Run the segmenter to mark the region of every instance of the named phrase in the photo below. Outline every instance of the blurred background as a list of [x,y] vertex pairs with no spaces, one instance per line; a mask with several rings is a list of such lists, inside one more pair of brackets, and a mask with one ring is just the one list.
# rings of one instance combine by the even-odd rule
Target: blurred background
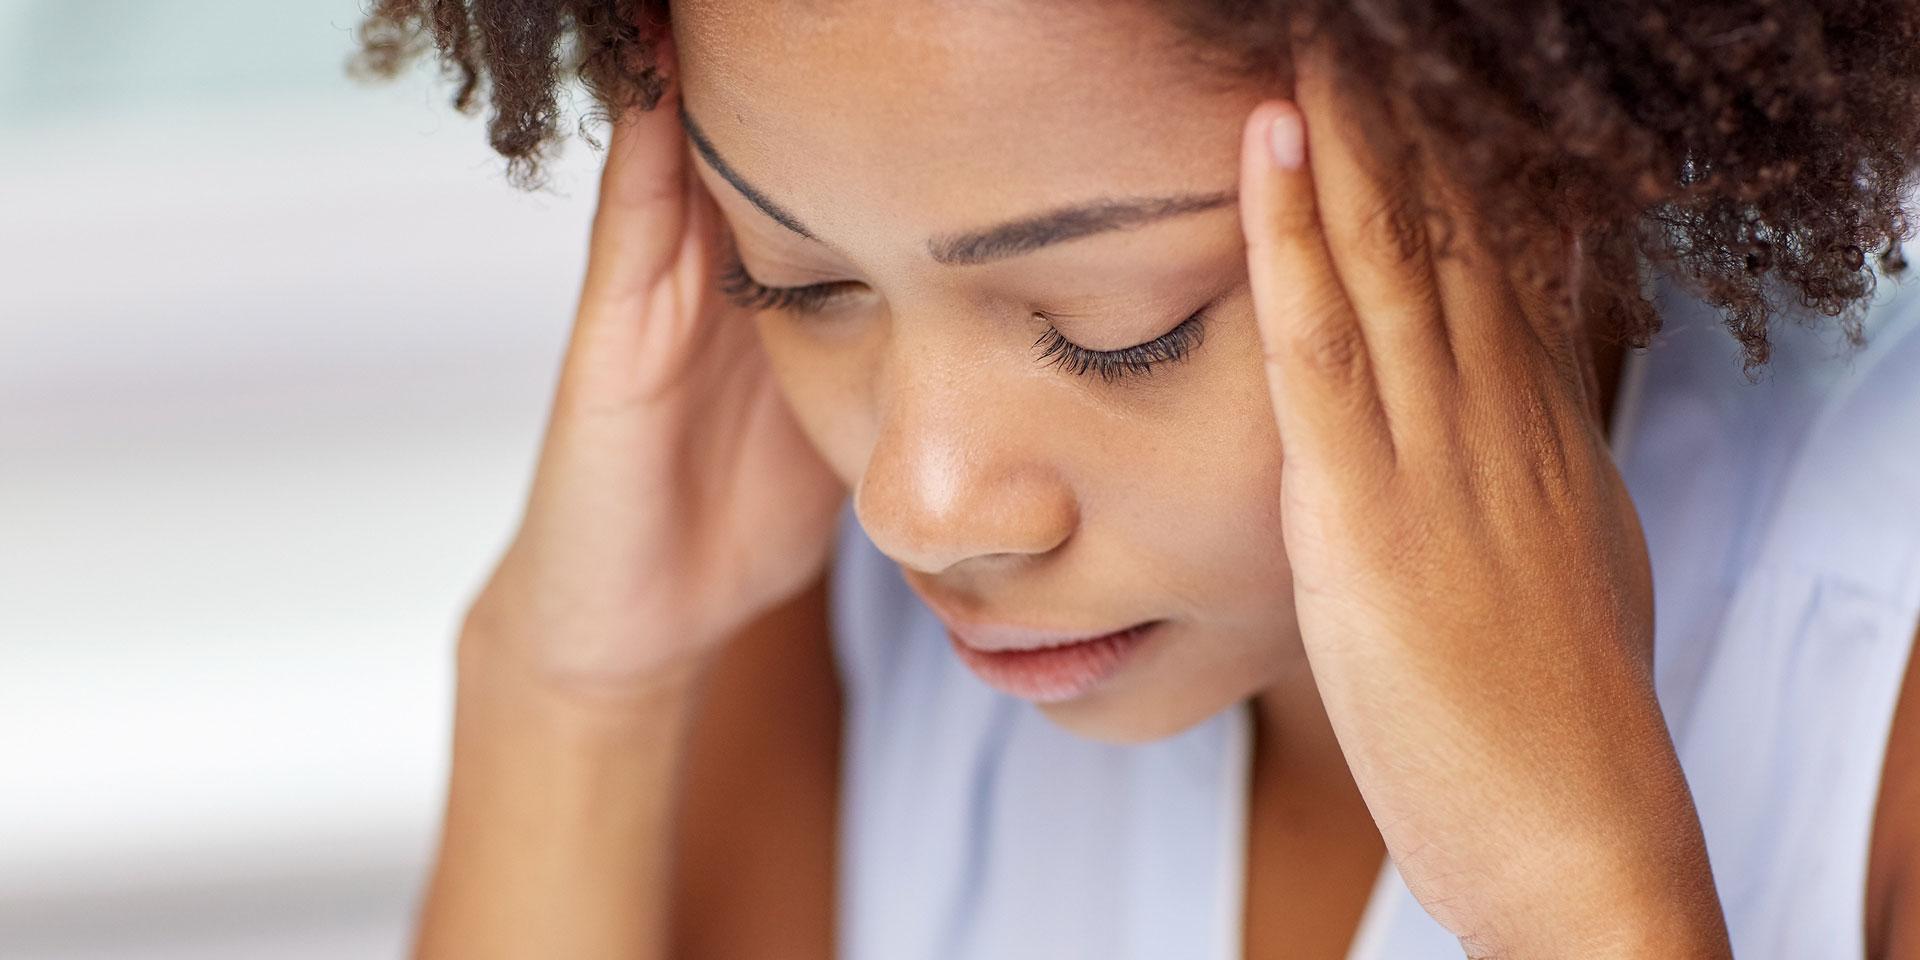
[[0,958],[12,960],[400,957],[437,820],[449,724],[451,644],[459,616],[518,514],[584,258],[597,154],[575,142],[543,194],[509,188],[476,120],[452,112],[433,68],[377,88],[347,78],[359,0],[0,0]]

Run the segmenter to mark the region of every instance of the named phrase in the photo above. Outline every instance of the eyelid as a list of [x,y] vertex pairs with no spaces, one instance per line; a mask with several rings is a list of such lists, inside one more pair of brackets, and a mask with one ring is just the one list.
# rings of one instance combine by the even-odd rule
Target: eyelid
[[[1125,376],[1149,374],[1157,365],[1185,360],[1201,343],[1205,317],[1214,304],[1207,305],[1161,335],[1143,343],[1110,350],[1096,350],[1073,343],[1055,327],[1047,313],[1034,313],[1047,327],[1034,346],[1043,349],[1040,358],[1044,365],[1058,365],[1075,376],[1097,375],[1108,384]],[[855,281],[837,281],[790,287],[770,287],[752,278],[737,255],[730,256],[719,277],[720,291],[739,307],[752,310],[785,310],[800,314],[817,313],[833,300],[863,286]]]
[[1058,365],[1077,376],[1099,375],[1104,382],[1112,382],[1125,376],[1149,374],[1157,365],[1185,360],[1200,344],[1209,306],[1195,312],[1164,334],[1143,343],[1112,350],[1095,350],[1079,346],[1066,338],[1043,313],[1035,316],[1047,321],[1047,329],[1035,343],[1034,347],[1043,347],[1040,360],[1049,365]]
[[788,287],[769,286],[754,279],[748,272],[737,254],[730,254],[720,272],[718,279],[720,292],[738,307],[749,310],[784,310],[802,314],[818,312],[833,300],[860,287],[859,283],[851,281],[835,281]]

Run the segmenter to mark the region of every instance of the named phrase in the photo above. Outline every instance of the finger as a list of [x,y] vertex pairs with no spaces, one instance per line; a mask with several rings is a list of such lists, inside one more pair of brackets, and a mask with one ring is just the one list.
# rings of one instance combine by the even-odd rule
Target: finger
[[[1484,395],[1520,387],[1550,384],[1587,403],[1581,344],[1570,324],[1575,315],[1569,302],[1561,301],[1578,277],[1565,271],[1578,262],[1571,244],[1562,237],[1537,239],[1511,258],[1497,254],[1483,221],[1464,198],[1449,199],[1446,214],[1454,237],[1449,250],[1434,259],[1434,267],[1450,341],[1454,344],[1464,392]],[[1428,192],[1455,190],[1435,180],[1429,183]]]
[[[1574,339],[1556,334],[1539,284],[1517,273],[1513,263],[1496,256],[1483,222],[1462,199],[1449,199],[1448,213],[1456,237],[1451,249],[1435,261],[1451,339],[1459,356],[1461,417],[1477,428],[1461,438],[1465,458],[1480,475],[1531,479],[1537,492],[1564,497],[1577,475],[1582,436],[1591,437],[1592,405],[1587,398]],[[1548,251],[1521,251],[1550,264],[1559,259],[1553,242],[1545,241]]]
[[685,226],[688,171],[684,134],[680,125],[678,94],[670,92],[650,111],[630,106],[615,118],[600,181],[599,197],[591,229],[587,274],[583,289],[583,306],[603,301],[629,302],[647,292],[674,263]]
[[1248,252],[1250,281],[1277,423],[1290,469],[1302,464],[1349,473],[1392,461],[1391,441],[1375,385],[1367,341],[1332,264],[1318,214],[1305,125],[1299,110],[1285,101],[1268,101],[1252,111],[1243,130],[1240,209]]
[[1355,84],[1338,85],[1331,61],[1315,45],[1297,49],[1296,94],[1301,111],[1315,130],[1312,177],[1332,263],[1362,328],[1385,410],[1398,435],[1406,433],[1402,425],[1445,414],[1455,369],[1430,255],[1426,210],[1411,144],[1391,134],[1385,106]]

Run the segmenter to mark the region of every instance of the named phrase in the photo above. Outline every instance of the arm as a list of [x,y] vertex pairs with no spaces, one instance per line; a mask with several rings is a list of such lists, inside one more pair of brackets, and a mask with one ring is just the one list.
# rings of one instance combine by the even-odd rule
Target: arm
[[727,647],[711,673],[697,707],[684,778],[673,882],[672,955],[679,960],[827,960],[833,955],[834,875],[840,723],[840,691],[827,633],[825,580]]
[[[1637,519],[1604,440],[1571,317],[1577,311],[1514,279],[1438,167],[1406,164],[1372,149],[1356,119],[1385,113],[1367,107],[1365,85],[1340,85],[1323,49],[1305,38],[1294,45],[1297,105],[1275,101],[1255,110],[1247,126],[1240,193],[1253,293],[1284,457],[1281,512],[1298,622],[1314,681],[1355,781],[1408,888],[1474,957],[1728,957],[1730,950],[1699,821],[1655,696],[1651,664],[1652,580]],[[1451,244],[1428,241],[1426,210],[1448,212]]]
[[668,837],[692,705],[693,677],[674,676],[629,696],[601,699],[542,682],[503,652],[504,643],[483,629],[470,629],[461,637],[452,770],[440,853],[422,911],[415,954],[419,960],[553,957],[655,959],[669,955],[663,950]]
[[611,697],[541,683],[504,656],[481,626],[462,636],[453,770],[440,858],[429,889],[416,950],[417,957],[721,958],[751,956],[825,959],[831,955],[831,882],[838,691],[827,648],[824,580],[743,629],[705,672],[665,679],[648,691]]
[[423,960],[659,958],[668,956],[672,844],[691,735],[701,723],[702,692],[732,703],[728,642],[779,650],[759,640],[782,632],[798,596],[813,608],[846,490],[812,449],[778,392],[752,323],[719,295],[711,267],[722,244],[717,210],[687,170],[686,148],[671,91],[654,110],[624,110],[612,129],[579,306],[528,502],[518,531],[467,615],[460,641],[453,765],[441,854],[422,915],[417,954]]

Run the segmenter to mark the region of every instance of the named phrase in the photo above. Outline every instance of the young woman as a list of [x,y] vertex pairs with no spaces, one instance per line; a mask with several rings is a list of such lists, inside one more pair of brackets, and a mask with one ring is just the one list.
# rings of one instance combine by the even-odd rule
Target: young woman
[[813,3],[379,0],[366,28],[368,65],[388,70],[430,38],[461,77],[460,105],[490,99],[492,141],[530,183],[562,122],[555,95],[577,74],[614,117],[579,313],[521,530],[465,618],[446,835],[421,919],[421,957],[1290,958],[1567,957],[1920,958],[1920,683],[1907,668],[1920,611],[1920,304],[1879,277],[1897,267],[1904,192],[1920,145],[1920,4],[1850,0],[1560,3],[821,0]]

